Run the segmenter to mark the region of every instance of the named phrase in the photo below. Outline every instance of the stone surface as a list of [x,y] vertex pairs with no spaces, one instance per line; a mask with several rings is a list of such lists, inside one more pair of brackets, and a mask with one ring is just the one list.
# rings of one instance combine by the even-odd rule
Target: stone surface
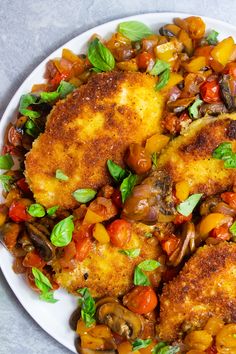
[[[131,0],[55,0],[0,0],[0,7],[0,99],[0,118],[8,102],[20,84],[41,61],[54,50],[70,39],[88,29],[113,19],[141,13],[175,11],[203,15],[219,19],[235,24],[236,16],[236,2],[232,0],[204,0],[200,2],[196,0]],[[54,340],[37,325],[25,311],[17,300],[0,272],[0,354],[36,354],[49,353],[65,354],[70,352]]]

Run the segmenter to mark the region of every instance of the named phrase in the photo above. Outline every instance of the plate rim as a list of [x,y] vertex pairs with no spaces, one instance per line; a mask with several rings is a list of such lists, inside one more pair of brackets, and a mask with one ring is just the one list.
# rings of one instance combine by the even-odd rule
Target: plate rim
[[[65,47],[70,47],[72,43],[76,40],[80,41],[83,36],[88,38],[95,32],[99,34],[99,30],[100,30],[107,26],[116,28],[118,23],[122,21],[135,20],[141,20],[144,16],[144,22],[148,22],[148,19],[156,16],[156,24],[158,27],[158,22],[162,21],[162,17],[168,17],[173,19],[175,17],[198,16],[202,18],[206,22],[212,22],[217,26],[223,26],[226,31],[231,31],[236,33],[236,26],[228,23],[221,20],[206,16],[204,16],[182,12],[173,12],[166,11],[164,12],[151,12],[138,14],[119,18],[100,24],[76,35],[53,51],[34,68],[31,72],[24,80],[12,96],[3,113],[0,123],[0,130],[1,134],[5,134],[3,132],[11,120],[13,120],[14,115],[13,111],[17,109],[13,104],[16,99],[20,97],[24,88],[28,82],[32,85],[32,80],[35,74],[43,67],[45,68],[46,63],[52,58],[55,57],[58,51]],[[49,335],[66,348],[76,353],[74,346],[70,345],[64,338],[59,338],[59,334],[54,333],[53,329],[47,327],[41,319],[36,319],[34,313],[28,305],[28,304],[21,300],[18,293],[18,289],[14,287],[14,283],[8,273],[14,271],[11,269],[5,269],[3,259],[4,258],[0,257],[0,267],[3,275],[8,285],[11,289],[14,295],[24,309],[39,326]],[[10,253],[0,244],[0,252],[8,252],[11,258]],[[0,138],[0,147],[4,141]],[[80,43],[83,45],[87,43]]]

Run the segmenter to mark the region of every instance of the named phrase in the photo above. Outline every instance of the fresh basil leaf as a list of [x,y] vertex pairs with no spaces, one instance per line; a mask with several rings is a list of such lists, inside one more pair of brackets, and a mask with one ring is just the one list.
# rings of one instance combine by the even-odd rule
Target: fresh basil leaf
[[137,182],[137,176],[130,173],[128,177],[125,178],[122,182],[120,186],[120,190],[122,199],[122,203],[124,203],[127,198],[131,193],[134,187]]
[[59,169],[57,169],[56,172],[55,177],[60,180],[64,181],[68,181],[69,179],[69,177],[63,173],[63,171]]
[[53,288],[48,278],[38,269],[34,267],[32,267],[32,273],[34,277],[35,283],[38,289],[44,293],[45,293],[52,289]]
[[59,207],[60,206],[54,206],[52,207],[47,209],[47,214],[50,216],[54,216]]
[[130,249],[124,250],[126,249],[119,250],[119,253],[123,254],[131,258],[136,258],[140,255],[141,249],[137,248],[138,249]]
[[34,121],[33,121],[29,118],[25,124],[25,132],[29,135],[35,138],[37,138],[40,132],[40,130],[37,125],[36,125]]
[[150,35],[151,34],[153,34],[153,32],[148,26],[141,22],[137,21],[127,21],[119,24],[118,28],[118,32],[119,32],[132,41],[138,41]]
[[62,80],[60,83],[60,84],[57,89],[57,93],[59,93],[60,98],[64,98],[76,88],[74,85],[66,81]]
[[36,104],[38,100],[38,97],[31,94],[26,94],[21,96],[20,101],[19,108],[19,112],[23,115],[29,117],[33,119],[37,118],[41,115],[40,114],[39,112],[28,109],[29,106],[33,104]]
[[199,99],[196,99],[195,101],[188,109],[190,117],[196,119],[199,117],[199,112],[198,107],[202,105],[203,101]]
[[97,192],[92,189],[79,189],[72,193],[72,194],[77,201],[81,203],[86,203],[92,200],[95,196]]
[[12,177],[7,175],[0,175],[0,181],[4,190],[4,191],[9,192],[11,188]]
[[223,142],[214,150],[212,154],[213,158],[219,159],[222,160],[226,160],[230,158],[231,158],[232,154],[232,144],[229,142]]
[[200,200],[203,194],[201,193],[197,194],[194,194],[189,197],[184,201],[179,204],[176,208],[177,211],[181,214],[185,216],[189,216],[192,212]]
[[13,168],[14,163],[11,155],[9,154],[4,154],[6,155],[1,155],[0,158],[0,169],[7,170],[11,169],[12,166]]
[[51,303],[55,303],[59,300],[54,298],[54,293],[51,291],[49,291],[41,294],[40,294],[39,298],[44,301],[47,302]]
[[233,235],[234,236],[236,236],[236,220],[231,226],[229,229],[230,231]]
[[123,180],[127,174],[126,171],[114,162],[111,160],[107,160],[107,166],[110,174],[116,182],[119,182]]
[[155,64],[150,72],[150,74],[154,76],[159,75],[167,69],[171,70],[170,69],[170,64],[168,62],[161,60],[157,60]]
[[89,44],[88,53],[88,58],[91,63],[95,68],[100,70],[103,71],[110,71],[114,69],[115,65],[115,60],[112,54],[108,48],[107,48],[100,42],[98,38],[96,38]]
[[153,237],[153,234],[151,232],[147,232],[143,235],[147,238],[149,238]]
[[146,260],[142,262],[138,265],[139,268],[145,271],[152,271],[156,269],[160,266],[160,263],[158,261],[150,259],[151,260]]
[[[155,349],[157,346],[154,347],[152,351],[153,354],[175,354],[179,352],[180,348],[177,346],[173,346],[167,345],[165,346],[159,347],[159,349]],[[159,342],[158,344],[160,344]]]
[[41,100],[39,101],[47,103],[50,102],[54,101],[60,97],[60,94],[56,91],[52,91],[54,92],[41,92],[40,95]]
[[232,153],[232,156],[226,160],[225,159],[224,166],[226,168],[236,168],[236,154],[234,153]]
[[167,343],[163,342],[160,342],[152,349],[152,353],[154,354],[158,354],[160,349],[167,346]]
[[45,216],[45,210],[43,206],[37,203],[33,204],[31,204],[27,209],[27,211],[31,216],[36,217],[41,217]]
[[95,315],[96,309],[95,302],[90,293],[88,289],[89,288],[82,288],[77,291],[82,297],[78,300],[81,307],[81,316],[86,326],[86,327],[90,327],[95,321]]
[[157,152],[154,152],[151,156],[152,162],[155,168],[156,166],[157,168]]
[[207,41],[209,45],[216,45],[218,43],[218,39],[217,38],[219,34],[217,31],[213,30],[212,30],[206,38]]
[[171,70],[167,69],[161,73],[159,77],[159,81],[157,83],[155,87],[155,90],[159,91],[160,90],[164,87],[165,87],[168,82],[170,78],[170,71]]
[[136,265],[134,272],[134,281],[133,279],[134,285],[147,286],[151,285],[151,284],[148,278],[144,272],[137,266]]
[[132,343],[132,351],[139,350],[139,349],[148,347],[151,344],[152,340],[153,339],[143,339],[145,340],[138,338]]
[[71,215],[57,223],[54,227],[51,234],[50,239],[53,245],[59,247],[63,247],[67,245],[71,242],[72,236],[72,234],[74,230],[73,216]]

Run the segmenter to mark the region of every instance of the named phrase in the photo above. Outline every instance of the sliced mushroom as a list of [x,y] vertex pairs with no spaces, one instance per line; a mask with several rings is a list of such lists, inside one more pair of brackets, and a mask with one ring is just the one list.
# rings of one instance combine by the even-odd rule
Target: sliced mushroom
[[55,249],[54,247],[48,239],[46,235],[50,234],[49,233],[47,229],[42,225],[35,223],[26,223],[26,227],[28,232],[28,234],[33,243],[35,247],[38,251],[43,260],[47,262],[53,259],[55,255]]
[[220,83],[221,93],[223,100],[226,106],[229,111],[233,111],[236,107],[236,80],[234,79],[229,75],[223,75],[219,83]]
[[112,331],[119,334],[127,339],[134,339],[140,336],[143,330],[143,322],[141,316],[138,315],[130,311],[121,305],[116,303],[107,303],[100,306],[97,310],[97,316],[98,322],[103,323],[110,327]]
[[227,113],[228,111],[225,105],[221,102],[218,102],[214,103],[205,103],[200,106],[199,112],[201,116],[205,116],[206,114],[211,115],[217,116],[218,114]]
[[213,210],[216,206],[221,200],[220,196],[209,196],[201,203],[200,208],[200,214],[201,216],[205,216],[212,212],[213,212]]
[[115,350],[96,350],[92,349],[84,348],[81,347],[81,342],[79,337],[78,336],[75,340],[75,347],[78,353],[81,354],[111,354],[115,354],[118,352],[114,349]]
[[100,305],[101,306],[106,303],[119,303],[118,299],[116,298],[111,297],[107,296],[108,297],[104,297],[100,299],[96,302],[96,307],[97,309]]
[[81,308],[79,307],[77,307],[75,311],[74,310],[70,317],[69,322],[70,328],[74,331],[76,331],[77,325],[78,322],[81,316]]
[[30,238],[26,232],[23,232],[23,234],[20,238],[19,243],[21,245],[22,249],[26,251],[26,252],[30,252],[34,250],[35,248]]

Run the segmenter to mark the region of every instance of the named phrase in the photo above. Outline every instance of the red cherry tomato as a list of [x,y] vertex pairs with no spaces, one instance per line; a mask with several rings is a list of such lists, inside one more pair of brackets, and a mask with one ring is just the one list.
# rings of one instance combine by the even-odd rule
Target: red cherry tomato
[[177,225],[190,221],[192,218],[192,214],[188,215],[190,216],[185,216],[181,214],[178,213],[175,217],[174,221],[172,222],[176,225]]
[[131,237],[131,224],[128,222],[122,219],[118,219],[118,220],[113,221],[107,228],[110,238],[112,244],[117,247],[121,247],[121,248],[126,245],[127,241],[128,243]]
[[81,225],[78,231],[73,232],[73,239],[75,243],[76,252],[75,259],[79,261],[83,261],[88,255],[89,254],[93,244],[92,237],[92,233],[93,225]]
[[146,314],[154,310],[157,305],[158,301],[156,294],[152,287],[146,286],[136,286],[129,292],[124,296],[123,301],[124,305],[130,310],[136,313],[141,314]]
[[56,88],[60,83],[61,81],[66,79],[67,77],[68,79],[69,73],[66,72],[62,73],[57,72],[56,74],[50,82],[51,85]]
[[16,222],[21,222],[28,221],[32,218],[31,217],[28,213],[27,215],[26,206],[21,200],[15,200],[17,201],[13,201],[9,209],[9,216],[12,220]]
[[230,232],[229,231],[229,226],[226,224],[224,224],[220,226],[215,228],[210,232],[210,236],[219,240],[226,240],[224,241],[230,240],[231,236]]
[[46,264],[44,260],[34,251],[27,253],[22,263],[24,267],[30,267],[43,268]]
[[169,237],[161,241],[161,245],[163,250],[166,252],[168,256],[172,254],[177,247],[180,241],[181,240],[174,235],[170,235]]
[[228,63],[225,68],[224,73],[228,74],[234,78],[236,79],[236,62],[230,62],[232,63]]
[[200,93],[202,97],[202,98],[205,102],[210,103],[219,102],[220,100],[220,89],[219,84],[217,80],[213,80],[211,81],[207,81],[203,83],[200,87]]
[[153,58],[152,54],[151,54],[147,52],[141,52],[143,53],[138,54],[136,58],[138,67],[140,69],[146,70],[148,66],[151,59],[153,59]]
[[226,193],[222,193],[221,196],[222,200],[226,203],[231,207],[235,209],[236,209],[236,193],[232,192],[224,192]]
[[122,207],[122,203],[121,194],[120,190],[116,189],[115,188],[111,198],[113,203],[114,203],[117,208],[121,209]]
[[32,193],[31,192],[31,191],[28,184],[27,183],[24,177],[22,178],[16,182],[17,186],[24,192],[28,194]]

